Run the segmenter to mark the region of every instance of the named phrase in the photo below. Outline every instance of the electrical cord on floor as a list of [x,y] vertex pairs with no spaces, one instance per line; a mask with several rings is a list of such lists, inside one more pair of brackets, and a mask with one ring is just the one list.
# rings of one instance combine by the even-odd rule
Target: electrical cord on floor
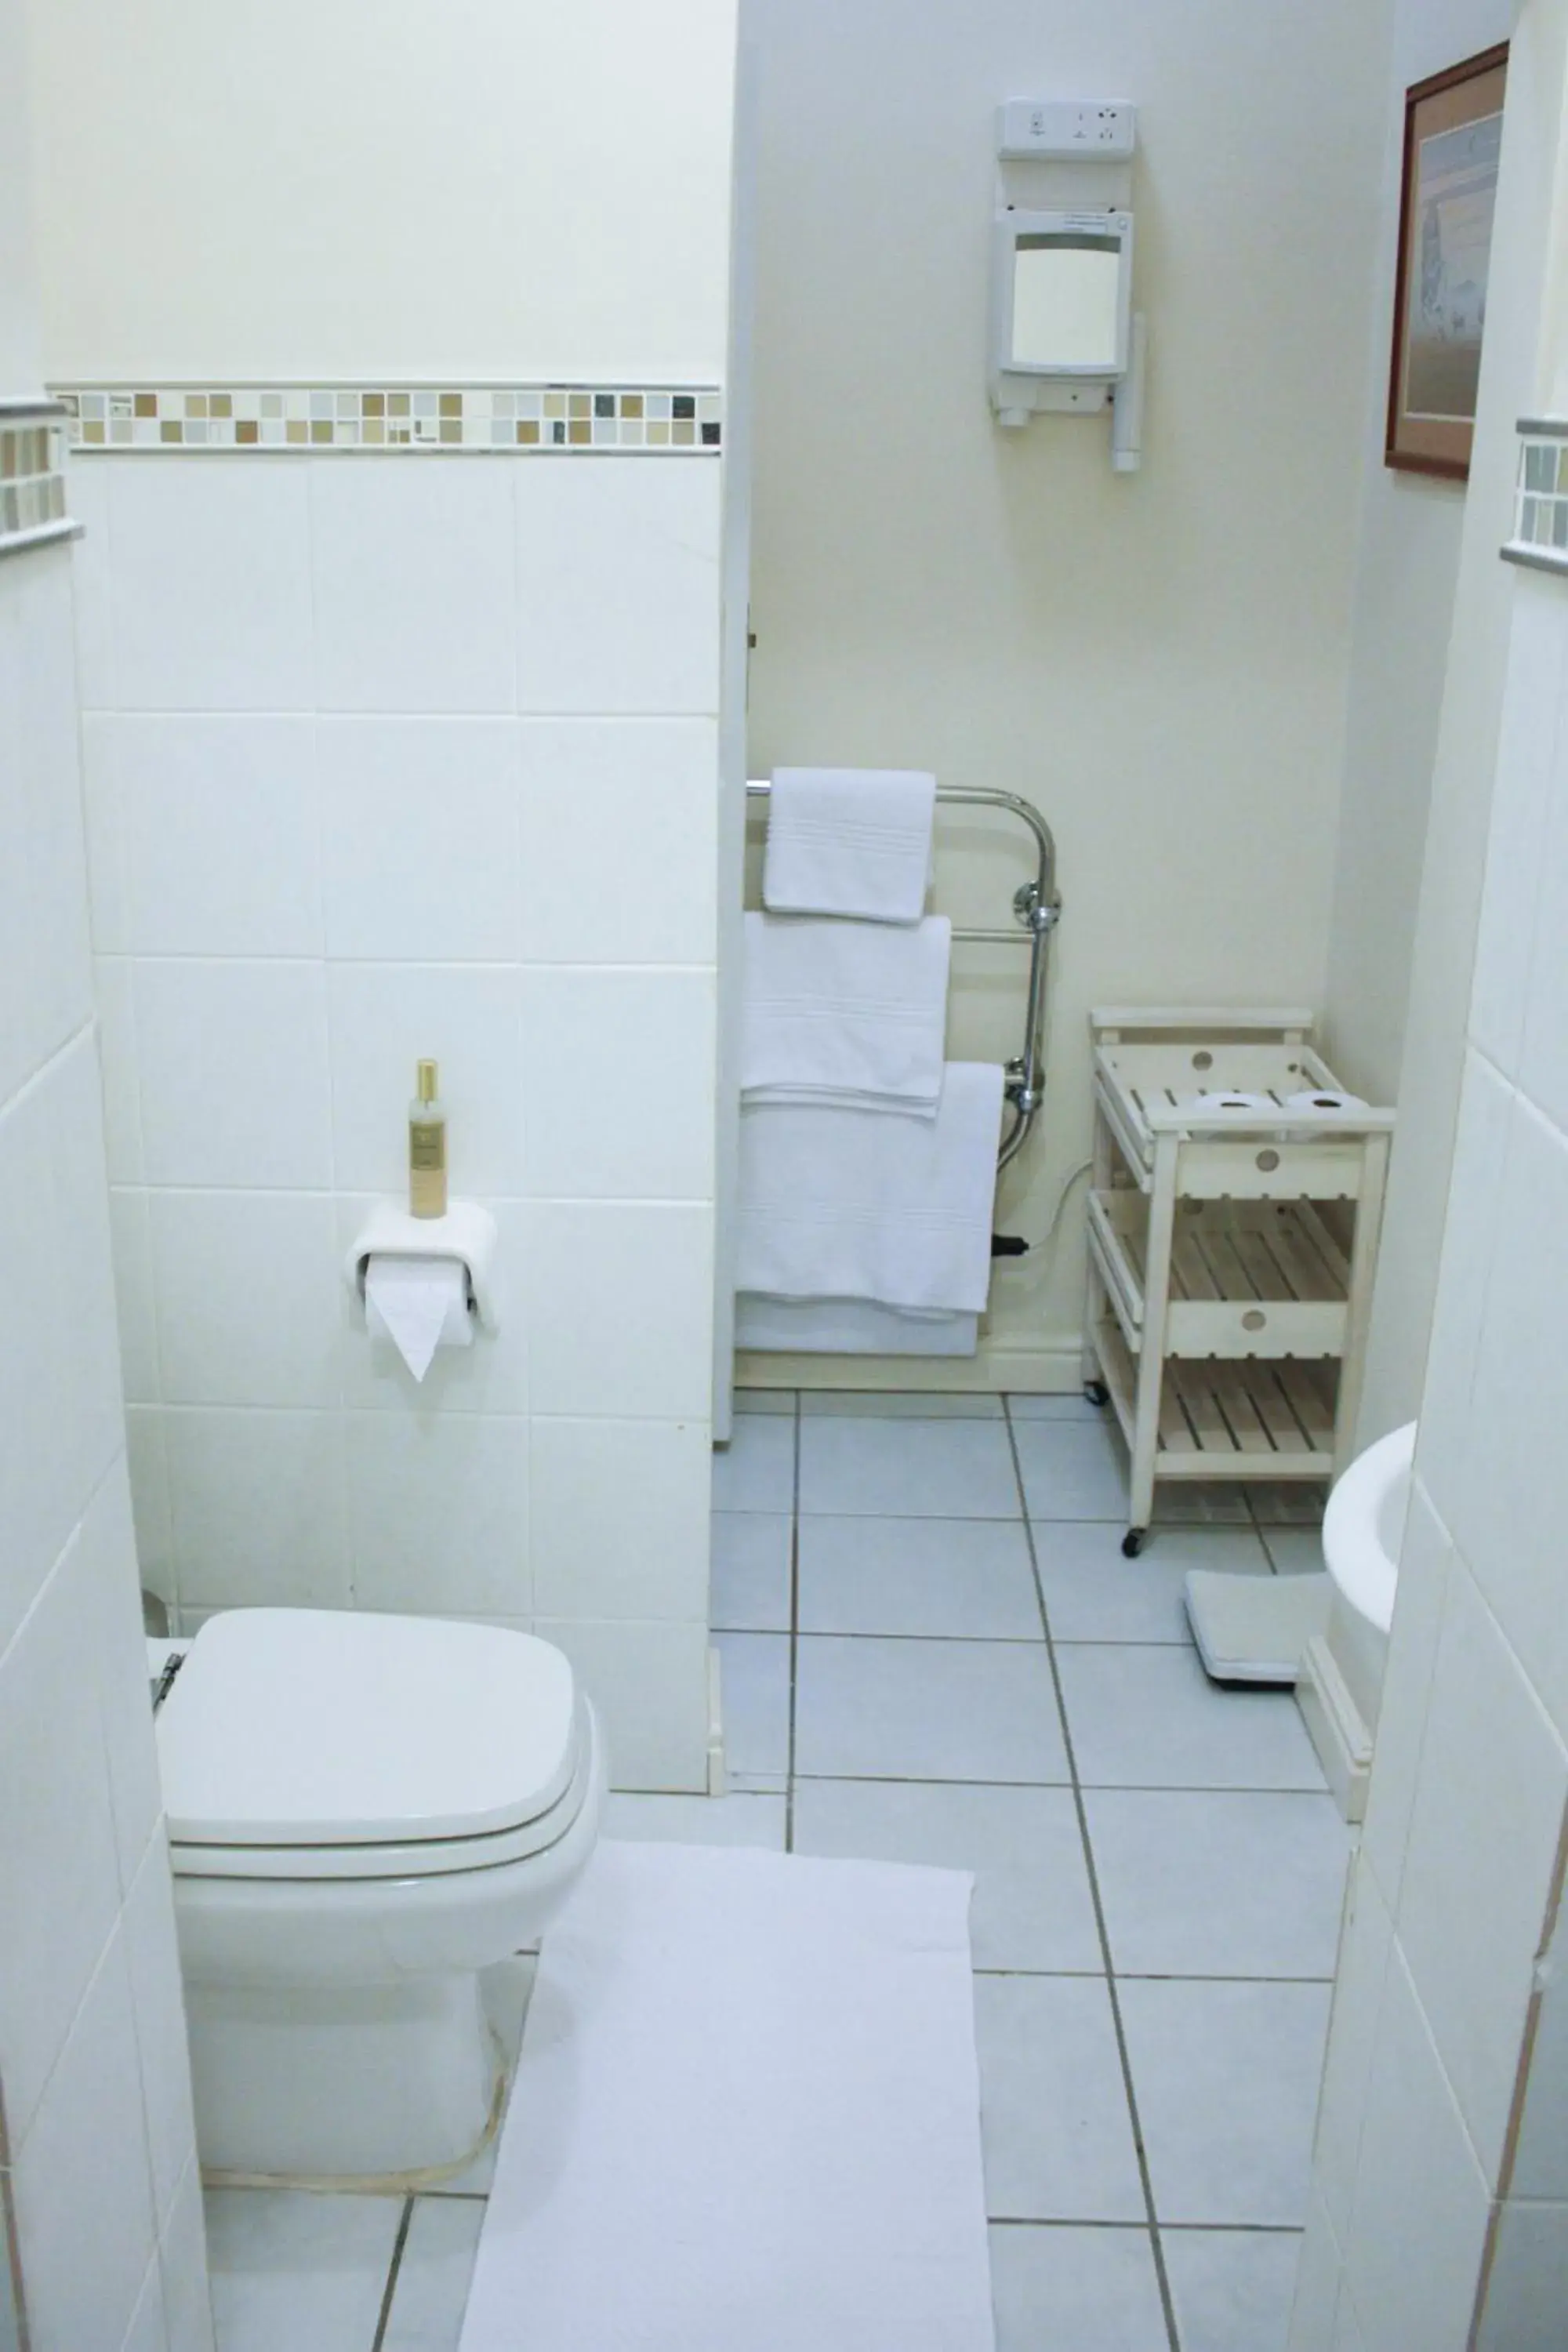
[[992,1242],[992,1258],[1020,1258],[1043,1252],[1054,1240],[1069,1195],[1079,1181],[1092,1171],[1092,1160],[1086,1160],[1072,1171],[1063,1181],[1047,1229],[1037,1241],[1030,1242],[1020,1236],[994,1234]]

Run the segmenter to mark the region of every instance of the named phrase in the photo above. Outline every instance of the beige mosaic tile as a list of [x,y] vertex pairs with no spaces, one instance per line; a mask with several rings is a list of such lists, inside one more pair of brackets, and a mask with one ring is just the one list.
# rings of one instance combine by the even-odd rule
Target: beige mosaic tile
[[0,554],[68,533],[73,528],[68,516],[64,467],[68,420],[63,409],[50,404],[19,404],[0,411]]
[[417,450],[548,453],[588,449],[719,453],[722,446],[723,402],[718,389],[538,384],[500,387],[280,386],[71,386],[58,392],[69,446],[85,450],[308,451]]

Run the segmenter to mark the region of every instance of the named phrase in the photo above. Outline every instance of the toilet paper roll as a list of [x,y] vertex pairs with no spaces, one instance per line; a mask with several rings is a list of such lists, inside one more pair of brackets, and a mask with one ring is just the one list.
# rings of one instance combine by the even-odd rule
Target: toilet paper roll
[[392,1257],[372,1255],[365,1265],[365,1304],[367,1326],[373,1336],[390,1338],[417,1381],[423,1381],[437,1346],[470,1346],[473,1330],[468,1301],[467,1268],[453,1258]]

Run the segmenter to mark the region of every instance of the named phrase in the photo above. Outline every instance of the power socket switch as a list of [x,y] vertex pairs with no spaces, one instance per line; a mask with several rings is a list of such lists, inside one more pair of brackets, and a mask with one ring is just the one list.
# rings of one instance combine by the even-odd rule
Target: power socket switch
[[1114,162],[1131,159],[1136,147],[1136,107],[1123,103],[1053,101],[1017,99],[1006,101],[998,110],[998,154],[1005,160]]

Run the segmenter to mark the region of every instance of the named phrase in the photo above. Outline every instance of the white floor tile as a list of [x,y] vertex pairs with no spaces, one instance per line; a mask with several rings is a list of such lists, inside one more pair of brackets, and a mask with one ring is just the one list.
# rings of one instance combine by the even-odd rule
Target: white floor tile
[[973,1392],[842,1391],[803,1391],[800,1402],[805,1417],[854,1417],[877,1419],[967,1420],[1003,1418],[1003,1401],[996,1393]]
[[737,1415],[729,1444],[714,1449],[712,1502],[717,1511],[788,1512],[794,1507],[795,1428],[793,1416],[745,1413]]
[[1019,1517],[1021,1508],[1005,1425],[1000,1422],[816,1416],[803,1419],[801,1433],[800,1507],[803,1513],[970,1518],[1005,1518]]
[[486,2207],[480,2199],[427,2197],[416,2199],[398,2268],[395,2287],[380,2352],[457,2352]]
[[805,1780],[796,1785],[793,1849],[801,1853],[931,1864],[974,1873],[971,1927],[974,1967],[993,1970],[1098,1972],[1102,1959],[1075,1802],[1069,1789],[861,1780]]
[[1253,1517],[1260,1527],[1320,1527],[1324,1514],[1328,1488],[1326,1483],[1289,1481],[1272,1485],[1252,1485],[1247,1490]]
[[1040,1640],[1044,1635],[1027,1539],[1021,1520],[809,1516],[800,1527],[800,1624],[802,1632]]
[[1157,2215],[1161,2221],[1299,2229],[1305,2224],[1315,2114],[1331,1996],[1328,1984],[1208,1982],[1119,1979],[1119,1999]]
[[1309,1527],[1268,1525],[1261,1529],[1262,1537],[1276,1571],[1282,1574],[1323,1573],[1326,1568],[1320,1527]]
[[1184,2352],[1286,2352],[1300,2245],[1297,2232],[1188,2231],[1167,2231],[1163,2235],[1163,2251]]
[[1057,1656],[1079,1773],[1084,1786],[1322,1790],[1323,1776],[1290,1693],[1217,1687],[1207,1680],[1195,1651],[1160,1646],[1065,1644]]
[[736,1787],[784,1789],[788,1769],[789,1709],[789,1640],[786,1634],[717,1633],[714,1643],[721,1658],[721,1693],[726,1768]]
[[1014,1422],[1038,1421],[1103,1423],[1110,1408],[1096,1405],[1078,1389],[1070,1391],[1047,1394],[1009,1393],[1005,1401]]
[[1090,1789],[1085,1804],[1113,1965],[1119,1975],[1332,1979],[1349,1850],[1345,1826],[1329,1795]]
[[978,1977],[974,1982],[988,2214],[994,2220],[1140,2221],[1145,2211],[1108,1990],[1102,1979],[1070,1977]]
[[1014,1430],[1027,1511],[1034,1519],[1120,1520],[1125,1528],[1127,1510],[1126,1455],[1118,1433],[1101,1421],[1094,1425],[1055,1420],[1018,1423]]
[[613,1793],[608,1798],[603,1827],[604,1836],[618,1839],[761,1848],[783,1853],[785,1844],[786,1801],[784,1795],[732,1790],[721,1799],[698,1795]]
[[208,2258],[218,2352],[360,2352],[373,2343],[403,2210],[402,2198],[240,2189],[214,2189],[205,2196]]
[[813,1637],[799,1642],[796,1708],[796,1769],[816,1777],[1061,1783],[1068,1777],[1045,1645]]
[[1129,1559],[1121,1554],[1124,1520],[1034,1522],[1033,1536],[1050,1633],[1057,1642],[1132,1642],[1190,1645],[1192,1638],[1182,1600],[1186,1574],[1194,1568],[1267,1574],[1270,1566],[1258,1536],[1247,1528],[1178,1528],[1162,1531],[1142,1556]]
[[1168,2352],[1168,2337],[1148,2232],[1131,2227],[992,2226],[990,2242],[997,2352]]
[[713,1514],[710,1563],[710,1624],[718,1631],[788,1632],[790,1627],[792,1520],[790,1513],[717,1511]]
[[1156,1488],[1152,1524],[1156,1528],[1193,1525],[1248,1527],[1252,1523],[1246,1487],[1239,1482],[1215,1481],[1166,1483]]

